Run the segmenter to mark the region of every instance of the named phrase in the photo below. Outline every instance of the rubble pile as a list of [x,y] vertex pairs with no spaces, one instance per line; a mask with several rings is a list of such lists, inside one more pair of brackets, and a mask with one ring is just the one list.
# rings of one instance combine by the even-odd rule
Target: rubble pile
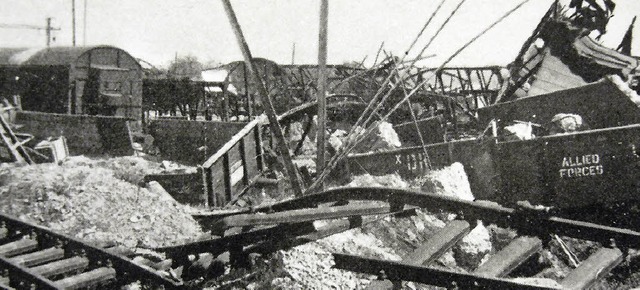
[[60,165],[47,164],[19,167],[1,171],[0,198],[0,210],[24,220],[38,223],[71,236],[90,241],[112,241],[128,247],[154,247],[179,243],[192,239],[202,234],[200,227],[187,211],[188,209],[174,201],[169,201],[141,186],[143,177],[146,173],[166,171],[165,166],[147,161],[138,157],[126,157],[103,160],[94,160],[83,157],[74,157]]
[[[332,268],[334,262],[330,253],[333,252],[355,254],[367,257],[398,261],[410,253],[439,229],[445,226],[446,222],[453,216],[419,210],[416,215],[409,218],[386,217],[376,222],[313,242],[278,252],[271,257],[270,265],[279,265],[278,275],[273,280],[253,282],[249,288],[260,288],[259,286],[275,289],[325,289],[329,287],[336,289],[357,289],[365,286],[377,277]],[[458,164],[440,171],[436,171],[419,182],[407,182],[396,174],[380,176],[362,175],[353,177],[349,187],[376,186],[402,188],[418,187],[414,185],[430,182],[438,185],[431,188],[436,192],[449,195],[462,190],[464,196],[473,198],[467,181],[465,190],[461,188],[466,178],[462,165]],[[476,266],[487,254],[491,247],[489,232],[482,226],[478,226],[468,240],[457,249],[448,253],[440,262],[445,268],[462,270],[455,259],[469,259]]]
[[458,198],[464,200],[473,201],[474,197],[471,191],[469,182],[466,174],[464,170],[464,167],[460,162],[456,162],[448,167],[437,170],[433,170],[426,175],[416,179],[415,182],[423,191],[435,193],[450,197]]
[[[401,147],[401,143],[397,134],[393,128],[393,124],[386,122],[380,122],[373,131],[368,134],[362,141],[358,143],[352,151],[353,153],[374,152],[384,151]],[[338,151],[344,146],[344,144],[361,136],[365,133],[365,129],[361,127],[356,127],[353,134],[349,137],[346,131],[339,129],[333,132],[328,141],[333,150]]]
[[325,289],[329,287],[336,289],[358,289],[368,284],[374,277],[333,268],[334,263],[331,252],[357,254],[369,257],[392,260],[400,260],[400,256],[394,253],[394,250],[386,246],[372,235],[365,233],[360,229],[355,229],[346,232],[328,237],[313,243],[309,243],[284,251],[279,251],[275,256],[282,261],[283,270],[286,276],[275,280],[271,285],[274,289]]
[[[304,131],[305,123],[301,122],[293,122],[288,128],[287,137],[289,141],[289,149],[294,150],[304,135]],[[302,155],[315,155],[317,150],[315,142],[316,133],[314,128],[312,128],[303,141],[303,144],[301,148],[299,153]]]

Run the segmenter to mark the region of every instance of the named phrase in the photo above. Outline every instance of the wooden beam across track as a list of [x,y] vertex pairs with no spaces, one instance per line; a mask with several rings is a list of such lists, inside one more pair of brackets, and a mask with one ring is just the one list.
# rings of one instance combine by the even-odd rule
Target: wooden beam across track
[[493,255],[485,262],[478,267],[473,273],[477,275],[492,277],[504,277],[536,253],[542,249],[542,241],[536,237],[523,236],[515,239],[499,252]]
[[391,209],[390,205],[386,203],[375,202],[375,203],[352,204],[341,206],[331,206],[312,208],[307,208],[277,212],[268,214],[259,213],[249,214],[241,214],[229,216],[222,219],[221,223],[223,228],[250,226],[300,222],[341,218],[355,216],[382,214],[390,213]]
[[227,251],[233,246],[248,246],[253,245],[252,248],[261,248],[260,252],[269,252],[269,249],[282,248],[288,246],[301,244],[312,241],[351,229],[359,227],[365,224],[377,221],[390,215],[398,215],[403,214],[412,215],[416,213],[414,208],[396,210],[388,214],[365,216],[366,217],[354,216],[346,220],[341,220],[333,221],[326,225],[316,228],[308,222],[292,223],[285,223],[238,233],[218,238],[192,242],[180,245],[160,247],[153,250],[165,253],[167,257],[175,260],[179,260],[187,255],[207,252],[214,255],[218,255]]
[[[585,261],[559,284],[543,286],[527,284],[521,280],[505,279],[510,273],[542,248],[542,239],[552,233],[593,241],[605,242],[632,248],[640,244],[640,233],[633,231],[551,216],[548,212],[535,211],[523,205],[518,208],[510,208],[484,201],[466,201],[424,192],[392,188],[363,187],[359,188],[336,188],[320,193],[260,207],[240,210],[237,215],[226,216],[226,225],[236,228],[258,226],[265,224],[279,224],[209,240],[155,249],[177,260],[190,254],[206,252],[216,255],[236,249],[246,254],[250,252],[266,253],[308,242],[353,228],[361,226],[365,223],[378,220],[382,217],[401,212],[414,212],[420,208],[457,213],[460,220],[452,221],[409,254],[401,262],[372,259],[343,254],[334,254],[336,267],[380,276],[382,280],[374,281],[369,288],[386,289],[400,286],[399,281],[410,281],[444,287],[471,289],[584,289],[603,277],[622,260],[623,254],[619,249],[602,249]],[[471,273],[460,273],[427,266],[455,244],[470,231],[470,223],[482,220],[486,223],[514,229],[521,235]],[[347,219],[333,220],[321,227],[312,226],[311,220],[334,219],[339,217],[351,217]],[[358,203],[353,201],[378,201],[378,203]],[[370,216],[361,216],[369,212]]]
[[493,223],[502,227],[509,227],[517,230],[519,234],[534,236],[545,236],[550,233],[609,244],[613,239],[618,246],[634,248],[640,243],[640,232],[558,217],[541,213],[533,214],[529,211],[501,206],[495,203],[482,201],[468,201],[421,191],[394,188],[374,187],[341,187],[267,206],[254,208],[258,212],[274,212],[312,207],[322,203],[349,200],[372,200],[385,201],[391,204],[410,205],[429,210],[442,210],[462,214],[463,219],[470,221],[482,220],[487,224]]
[[595,253],[591,255],[588,259],[583,262],[560,282],[563,288],[570,289],[585,289],[589,287],[597,281],[605,276],[615,267],[623,261],[623,254],[619,249],[605,248],[601,248]]
[[193,242],[185,244],[156,248],[155,251],[166,253],[167,258],[171,258],[175,260],[183,259],[190,254],[208,252],[217,255],[226,252],[233,246],[246,246],[266,240],[273,237],[278,237],[285,240],[288,237],[312,233],[314,229],[300,224],[285,224],[281,225],[273,226],[230,235],[214,239]]
[[336,234],[352,229],[361,227],[367,224],[374,223],[391,216],[411,216],[416,214],[416,208],[409,208],[387,214],[367,216],[353,216],[346,219],[333,220],[324,225],[318,227],[312,232],[296,236],[287,240],[279,238],[275,241],[269,241],[257,244],[251,247],[248,251],[265,254],[273,252],[277,250],[292,247],[314,241]]
[[[455,220],[450,222],[432,236],[431,237],[403,259],[403,263],[419,266],[427,265],[444,254],[449,249],[453,246],[470,231],[470,225],[467,221],[459,220]],[[401,288],[399,284],[401,281],[392,281],[385,279],[372,281],[365,289],[371,290],[378,289],[386,289]]]

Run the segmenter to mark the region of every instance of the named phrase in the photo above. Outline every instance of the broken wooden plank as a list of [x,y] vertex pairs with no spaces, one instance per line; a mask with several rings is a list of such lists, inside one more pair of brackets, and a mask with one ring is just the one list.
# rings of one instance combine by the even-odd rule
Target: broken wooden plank
[[38,246],[38,242],[34,240],[30,239],[22,239],[2,245],[0,245],[0,256],[10,257],[28,252],[35,250]]
[[618,248],[602,248],[580,264],[579,267],[570,272],[560,283],[563,288],[570,289],[583,289],[587,288],[606,275],[623,260],[623,254]]
[[[470,225],[467,221],[461,220],[455,220],[450,222],[412,252],[403,259],[403,262],[414,265],[427,265],[438,258],[465,236],[470,230]],[[392,281],[385,279],[372,281],[365,289],[371,290],[376,289],[392,289],[399,286],[399,281]]]
[[60,280],[54,281],[55,285],[62,289],[79,289],[86,288],[100,284],[110,280],[115,279],[116,275],[115,269],[107,267],[101,267],[103,268],[98,268],[91,271],[72,276]]
[[[327,81],[327,69],[326,65],[327,59],[327,45],[328,23],[328,0],[321,0],[320,11],[319,36],[318,57],[318,87],[316,99],[318,104],[318,109],[317,113],[318,119],[318,124],[316,145],[317,149],[317,163],[316,161],[317,172],[322,172],[325,167],[326,125],[327,112],[326,107]],[[319,188],[321,191],[324,187],[324,185],[321,181]]]
[[467,221],[461,220],[455,220],[450,222],[443,228],[436,233],[431,238],[421,245],[403,260],[406,263],[417,265],[426,265],[438,258],[465,236],[470,230],[470,225]]
[[63,249],[53,247],[30,253],[16,256],[9,259],[20,265],[31,267],[52,261],[58,260],[63,258],[65,253]]
[[478,267],[474,272],[474,274],[492,277],[504,277],[536,253],[542,249],[542,243],[540,239],[536,237],[524,236],[515,239],[499,252],[493,255],[485,262]]
[[222,219],[222,224],[223,228],[259,225],[300,222],[348,217],[353,216],[383,214],[391,212],[390,204],[385,203],[369,203],[365,204],[360,204],[340,206],[301,209],[268,214],[241,214],[226,217]]
[[35,273],[39,274],[44,277],[50,277],[65,274],[73,273],[85,269],[89,264],[89,260],[84,257],[73,257],[65,259],[46,264],[32,268]]
[[640,232],[553,216],[533,216],[529,213],[488,202],[468,201],[427,192],[396,188],[368,187],[339,187],[322,192],[261,207],[256,208],[256,212],[269,210],[280,211],[294,208],[309,207],[320,203],[341,200],[369,200],[392,201],[427,209],[464,213],[464,219],[470,221],[481,219],[488,224],[493,223],[503,227],[510,227],[523,234],[535,234],[552,232],[566,236],[600,242],[607,243],[614,239],[618,246],[635,247],[640,243]]

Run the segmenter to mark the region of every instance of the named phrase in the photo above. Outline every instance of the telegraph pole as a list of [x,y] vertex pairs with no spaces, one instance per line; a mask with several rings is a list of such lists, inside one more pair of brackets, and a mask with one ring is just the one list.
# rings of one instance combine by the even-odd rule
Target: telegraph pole
[[75,4],[75,0],[72,0],[72,46],[75,47],[76,45],[76,21]]
[[51,26],[51,22],[52,18],[47,16],[46,20],[46,24],[43,28],[43,26],[32,25],[28,24],[18,24],[0,23],[0,28],[13,29],[22,29],[41,30],[45,30],[46,34],[46,43],[47,47],[49,47],[51,42],[51,31],[56,31],[61,29],[59,28],[55,28]]
[[47,17],[46,20],[46,38],[47,38],[46,42],[46,46],[49,47],[50,47],[51,35],[51,29],[52,31],[51,22],[51,17]]
[[[325,156],[326,122],[326,103],[327,79],[326,72],[327,50],[328,20],[328,0],[321,0],[320,13],[319,36],[318,65],[318,82],[317,99],[318,109],[317,114],[318,118],[317,141],[317,155],[316,164],[317,172],[319,173],[323,171],[325,167]],[[324,186],[320,185],[321,189]]]
[[84,0],[83,11],[83,46],[86,46],[86,32],[87,14],[87,0]]

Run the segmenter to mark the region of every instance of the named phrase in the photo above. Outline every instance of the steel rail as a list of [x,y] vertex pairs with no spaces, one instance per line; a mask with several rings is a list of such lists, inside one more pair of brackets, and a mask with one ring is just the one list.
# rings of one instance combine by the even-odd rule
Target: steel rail
[[345,254],[333,253],[336,268],[370,274],[377,275],[383,273],[386,278],[393,280],[401,280],[410,281],[454,289],[558,289],[557,288],[529,285],[502,278],[487,277],[483,276],[456,272],[448,270],[431,268],[426,266],[419,266],[401,262],[368,258]]
[[516,228],[520,234],[536,236],[544,238],[550,233],[554,233],[581,239],[597,241],[607,245],[613,241],[618,246],[633,248],[640,245],[640,232],[569,219],[545,214],[501,206],[493,202],[473,201],[467,201],[431,193],[405,189],[376,187],[362,187],[350,188],[345,187],[332,189],[319,193],[313,194],[264,207],[254,208],[259,212],[276,211],[274,212],[311,207],[321,203],[351,200],[371,200],[386,201],[395,206],[410,205],[434,211],[442,210],[461,214],[463,219],[470,221],[482,220],[488,223],[494,223],[500,226]]
[[[41,226],[22,221],[14,217],[4,214],[0,214],[0,225],[7,229],[7,233],[18,233],[23,236],[29,234],[35,237],[40,247],[47,246],[58,246],[65,250],[65,256],[71,256],[71,253],[79,253],[87,258],[92,265],[106,265],[114,269],[117,274],[117,280],[136,281],[136,280],[147,281],[155,285],[159,285],[163,286],[167,289],[178,289],[183,286],[181,283],[168,279],[149,269],[140,266],[125,257],[110,253],[108,250],[93,246],[85,242],[50,230]],[[9,258],[4,257],[0,259],[0,266],[9,270],[9,274],[11,278],[25,279],[23,281],[35,284],[40,290],[40,284],[44,290],[48,287],[55,287],[51,289],[59,289],[56,283],[29,270],[29,268],[11,262]]]

